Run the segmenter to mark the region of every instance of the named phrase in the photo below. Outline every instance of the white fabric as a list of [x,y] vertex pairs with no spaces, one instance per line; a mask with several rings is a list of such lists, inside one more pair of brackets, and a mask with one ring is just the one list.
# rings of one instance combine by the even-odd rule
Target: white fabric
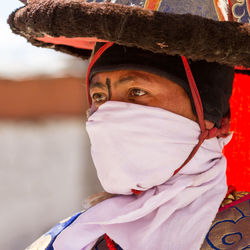
[[[226,167],[226,160],[222,153],[223,147],[231,138],[222,139],[214,138],[205,141],[191,161],[176,175],[172,176],[174,171],[183,163],[197,143],[200,132],[198,124],[186,118],[159,108],[151,107],[128,103],[110,101],[100,106],[87,122],[87,130],[90,138],[92,155],[99,178],[106,191],[122,195],[107,200],[91,208],[84,213],[70,226],[59,235],[54,244],[55,249],[65,250],[90,249],[101,235],[106,233],[125,250],[150,250],[154,249],[163,250],[194,250],[199,249],[225,195],[227,190],[225,171]],[[131,195],[131,189],[144,190],[143,194],[137,196]]]

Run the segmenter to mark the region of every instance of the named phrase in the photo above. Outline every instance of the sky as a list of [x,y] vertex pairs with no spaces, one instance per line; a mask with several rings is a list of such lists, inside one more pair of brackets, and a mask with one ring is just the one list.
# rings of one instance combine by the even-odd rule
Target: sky
[[54,74],[58,75],[62,75],[66,70],[70,60],[73,60],[73,57],[64,54],[59,52],[56,52],[50,49],[38,48],[33,46],[29,43],[23,37],[13,34],[9,27],[7,23],[7,19],[10,13],[19,7],[24,6],[21,2],[17,0],[8,0],[1,4],[0,13],[0,77],[7,78],[16,78],[14,79],[29,77],[35,75],[50,75]]

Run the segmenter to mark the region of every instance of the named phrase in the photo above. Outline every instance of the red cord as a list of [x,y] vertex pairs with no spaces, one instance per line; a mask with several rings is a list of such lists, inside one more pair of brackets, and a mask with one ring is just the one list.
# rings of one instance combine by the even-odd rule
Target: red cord
[[182,56],[181,56],[185,70],[188,80],[193,99],[197,115],[198,116],[198,120],[201,131],[197,145],[195,146],[188,157],[182,165],[177,169],[175,171],[173,175],[177,174],[193,157],[196,153],[201,145],[208,136],[209,134],[209,130],[206,130],[204,118],[204,115],[203,108],[201,100],[193,75],[186,57]]
[[105,234],[104,238],[105,238],[107,245],[110,250],[116,250],[117,249],[113,240],[106,234]]
[[202,104],[198,89],[197,88],[190,66],[186,57],[182,56],[181,56],[184,66],[188,80],[194,102],[199,124],[201,131],[197,145],[195,146],[190,154],[183,164],[177,169],[175,170],[174,175],[178,173],[193,157],[194,156],[205,139],[209,139],[215,137],[225,137],[229,135],[230,134],[229,129],[230,131],[230,117],[225,117],[222,119],[221,128],[219,128],[219,129],[215,127],[211,129],[210,130],[206,129],[204,117],[204,113]]
[[193,99],[197,115],[198,116],[198,120],[201,131],[197,145],[195,146],[188,157],[185,161],[179,168],[175,170],[174,175],[178,173],[193,157],[196,153],[201,145],[204,141],[206,139],[212,138],[217,136],[220,137],[225,137],[229,135],[230,123],[230,118],[225,116],[222,120],[221,128],[219,129],[215,127],[209,130],[206,129],[204,117],[204,113],[202,104],[198,89],[193,76],[190,66],[186,57],[182,56],[181,56],[188,80]]
[[201,132],[203,132],[206,130],[205,125],[203,108],[200,96],[192,73],[188,62],[186,57],[182,56],[181,56],[184,66],[188,80],[192,95],[195,106],[196,112],[198,117],[198,121],[201,129]]

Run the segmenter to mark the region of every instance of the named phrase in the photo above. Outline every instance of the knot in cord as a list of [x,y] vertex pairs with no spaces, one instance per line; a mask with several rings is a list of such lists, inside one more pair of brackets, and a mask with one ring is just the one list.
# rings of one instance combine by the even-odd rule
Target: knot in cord
[[217,128],[215,127],[209,130],[208,129],[208,134],[206,138],[207,139],[213,138],[216,137],[224,137],[224,138],[228,136],[230,133],[230,116],[227,116],[223,118],[221,123],[221,127],[219,128]]

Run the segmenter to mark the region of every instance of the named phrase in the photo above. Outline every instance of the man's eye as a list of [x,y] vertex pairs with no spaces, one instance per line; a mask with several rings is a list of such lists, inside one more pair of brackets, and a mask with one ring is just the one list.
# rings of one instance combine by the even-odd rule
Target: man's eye
[[147,92],[141,89],[135,88],[133,89],[131,89],[129,93],[129,96],[132,97],[138,96],[142,96],[147,94]]
[[107,98],[105,94],[100,93],[96,93],[92,95],[92,100],[95,102],[105,102]]

